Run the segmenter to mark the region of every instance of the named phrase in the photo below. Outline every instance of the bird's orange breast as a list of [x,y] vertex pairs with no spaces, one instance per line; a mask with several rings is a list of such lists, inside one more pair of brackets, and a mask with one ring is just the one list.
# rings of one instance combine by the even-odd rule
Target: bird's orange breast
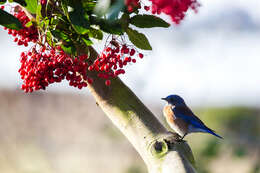
[[175,118],[174,114],[170,105],[166,105],[163,110],[163,113],[168,123],[171,122],[169,123],[173,123]]
[[167,122],[173,130],[177,132],[179,135],[183,136],[184,134],[188,132],[188,125],[185,121],[181,119],[176,117],[173,112],[172,109],[173,108],[169,105],[166,105],[163,110],[163,113],[167,121]]

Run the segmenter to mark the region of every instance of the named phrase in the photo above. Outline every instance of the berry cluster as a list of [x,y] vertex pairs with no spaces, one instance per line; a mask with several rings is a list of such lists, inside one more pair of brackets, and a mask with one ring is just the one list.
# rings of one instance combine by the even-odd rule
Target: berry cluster
[[192,10],[197,11],[197,8],[201,5],[196,1],[198,0],[150,0],[152,3],[152,13],[155,14],[166,13],[164,14],[169,15],[174,23],[179,24],[181,20],[185,17],[185,14],[189,8],[194,9]]
[[[14,14],[15,17],[18,18],[21,23],[23,27],[23,28],[18,31],[16,31],[18,30],[8,29],[8,34],[9,34],[15,37],[14,42],[17,42],[18,45],[23,45],[26,47],[27,47],[29,42],[31,42],[36,43],[38,39],[38,32],[36,27],[32,25],[33,26],[27,27],[26,26],[26,25],[30,20],[27,16],[25,12],[21,10],[23,9],[17,6],[14,10],[15,11]],[[6,30],[7,30],[7,28],[3,28]]]
[[37,51],[35,47],[30,51],[22,53],[20,61],[21,65],[19,72],[24,83],[21,88],[26,92],[31,92],[35,90],[44,89],[50,84],[56,82],[60,82],[64,79],[68,80],[70,86],[78,87],[80,89],[87,86],[86,80],[91,84],[93,80],[86,75],[86,70],[87,72],[88,65],[85,61],[88,57],[85,55],[80,56],[73,59],[64,53],[59,47],[55,49],[48,50],[44,47],[42,47]]
[[[97,76],[106,80],[105,84],[110,86],[110,82],[109,78],[113,78],[125,73],[125,71],[123,67],[132,62],[132,63],[136,63],[136,59],[134,57],[136,54],[136,50],[133,48],[129,48],[126,44],[120,45],[116,40],[112,39],[109,44],[104,50],[101,54],[88,69],[89,71],[95,70],[99,72]],[[139,58],[143,58],[143,54],[140,53],[138,54]]]
[[[113,36],[112,39],[100,55],[92,63],[85,54],[77,57],[73,56],[72,57],[65,53],[59,46],[55,47],[50,46],[49,44],[45,42],[46,39],[44,35],[38,34],[37,28],[33,25],[26,27],[27,24],[30,20],[22,9],[18,6],[14,8],[14,16],[18,18],[22,24],[23,28],[19,31],[8,29],[8,33],[15,37],[14,41],[21,45],[28,46],[29,41],[35,43],[29,51],[22,53],[20,58],[21,66],[19,70],[23,84],[21,89],[28,93],[36,90],[45,89],[50,84],[56,82],[60,82],[65,79],[69,81],[69,85],[80,89],[92,83],[94,79],[87,77],[87,70],[92,71],[94,70],[98,72],[98,77],[105,80],[105,85],[109,86],[111,83],[110,79],[114,78],[121,74],[125,73],[124,67],[130,63],[136,63],[135,55],[140,57],[138,58],[143,58],[143,54],[137,53],[136,49],[128,46],[124,43],[119,43]],[[140,8],[139,0],[127,0],[128,5],[134,9]],[[47,1],[41,0],[42,5]]]

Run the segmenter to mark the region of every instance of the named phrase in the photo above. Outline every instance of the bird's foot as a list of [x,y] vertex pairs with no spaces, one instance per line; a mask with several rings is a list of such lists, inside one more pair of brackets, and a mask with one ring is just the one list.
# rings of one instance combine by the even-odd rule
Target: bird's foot
[[187,142],[182,139],[185,137],[182,137],[178,134],[174,132],[168,131],[166,137],[166,139],[169,141],[182,142],[184,142],[182,141]]
[[178,142],[186,142],[186,140],[183,140],[184,138],[187,134],[183,135],[185,136],[180,136],[180,135],[174,132],[168,131],[167,134],[169,135],[168,139],[171,139]]
[[182,137],[180,137],[180,138],[176,140],[176,141],[180,143],[183,142],[187,142],[185,139],[184,141]]
[[178,136],[180,137],[179,142],[186,142],[184,139],[183,141],[184,137],[188,134],[186,133],[181,137],[182,136]]

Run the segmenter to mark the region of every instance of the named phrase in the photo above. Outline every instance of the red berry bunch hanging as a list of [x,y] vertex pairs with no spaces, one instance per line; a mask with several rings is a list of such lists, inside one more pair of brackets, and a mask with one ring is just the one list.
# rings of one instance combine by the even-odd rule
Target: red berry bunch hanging
[[[65,79],[69,81],[69,85],[81,89],[92,83],[93,79],[87,76],[87,71],[98,71],[97,76],[102,79],[107,86],[111,85],[111,79],[116,77],[121,74],[125,74],[124,67],[131,63],[136,63],[136,57],[143,58],[143,53],[138,53],[134,46],[128,46],[124,41],[120,42],[112,36],[112,39],[99,56],[94,61],[87,60],[88,56],[84,55],[78,56],[71,56],[67,54],[58,46],[51,46],[47,43],[45,34],[38,34],[37,28],[32,24],[29,25],[30,19],[20,6],[13,8],[13,15],[21,22],[23,27],[19,31],[10,29],[9,28],[7,33],[15,37],[14,41],[19,45],[28,46],[29,42],[35,43],[29,51],[22,53],[20,59],[21,65],[19,72],[23,81],[21,89],[28,93],[36,90],[45,89],[48,85],[56,82],[60,82]],[[129,11],[134,10],[141,7],[139,0],[125,0]],[[46,4],[46,0],[41,0],[41,4]]]
[[73,59],[62,51],[60,48],[52,49],[46,49],[46,47],[42,47],[38,50],[34,48],[30,51],[21,53],[21,67],[19,70],[20,75],[24,82],[21,88],[26,92],[31,92],[35,90],[44,89],[50,84],[56,82],[60,82],[64,79],[68,80],[70,86],[78,87],[80,89],[87,86],[86,80],[90,83],[93,81],[92,79],[87,77],[86,73],[88,65],[85,61],[88,57],[85,55],[80,56]]
[[[87,86],[86,81],[91,84],[93,81],[91,78],[87,77],[86,73],[88,65],[85,61],[88,57],[85,55],[73,58],[66,54],[64,52],[61,48],[53,48],[46,44],[47,45],[42,44],[38,45],[39,40],[37,28],[33,25],[27,28],[26,25],[30,20],[24,11],[18,6],[14,8],[14,16],[19,19],[22,24],[23,28],[18,31],[16,30],[8,29],[8,34],[9,34],[15,37],[14,41],[21,45],[28,46],[28,43],[31,42],[36,43],[31,50],[27,52],[23,52],[20,59],[21,65],[19,72],[23,81],[22,89],[26,92],[31,92],[35,90],[44,89],[50,84],[56,82],[60,82],[64,79],[68,80],[70,86],[78,87],[80,89]],[[45,0],[40,2],[45,3]],[[42,37],[40,40],[44,40]]]
[[[14,42],[17,42],[18,45],[23,45],[26,47],[27,47],[29,42],[33,42],[33,43],[37,42],[38,38],[38,33],[37,28],[33,25],[29,26],[31,27],[26,27],[26,25],[30,20],[24,11],[23,11],[21,7],[18,6],[14,8],[14,15],[21,23],[23,28],[18,31],[17,30],[9,29],[8,30],[8,34],[9,34],[15,37]],[[6,28],[5,28],[6,30],[8,29]]]
[[148,0],[152,2],[152,13],[155,14],[166,13],[164,14],[169,15],[174,23],[179,24],[181,20],[185,17],[185,14],[189,8],[190,8],[196,11],[197,9],[200,5],[197,1],[198,0]]
[[[121,74],[125,74],[125,69],[124,71],[123,67],[130,63],[136,63],[135,54],[136,56],[136,51],[134,48],[130,48],[125,44],[121,45],[114,39],[112,39],[106,47],[101,54],[88,69],[91,71],[91,70],[95,70],[99,72],[97,76],[106,80],[105,84],[110,86],[110,82],[109,79],[112,78],[116,77]],[[139,52],[138,56],[143,59],[143,54]]]

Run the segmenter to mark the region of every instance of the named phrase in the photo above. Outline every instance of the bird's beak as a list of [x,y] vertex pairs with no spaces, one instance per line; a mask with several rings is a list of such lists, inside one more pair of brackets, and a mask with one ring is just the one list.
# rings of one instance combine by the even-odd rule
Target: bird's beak
[[163,100],[167,101],[167,99],[165,98],[160,98]]

